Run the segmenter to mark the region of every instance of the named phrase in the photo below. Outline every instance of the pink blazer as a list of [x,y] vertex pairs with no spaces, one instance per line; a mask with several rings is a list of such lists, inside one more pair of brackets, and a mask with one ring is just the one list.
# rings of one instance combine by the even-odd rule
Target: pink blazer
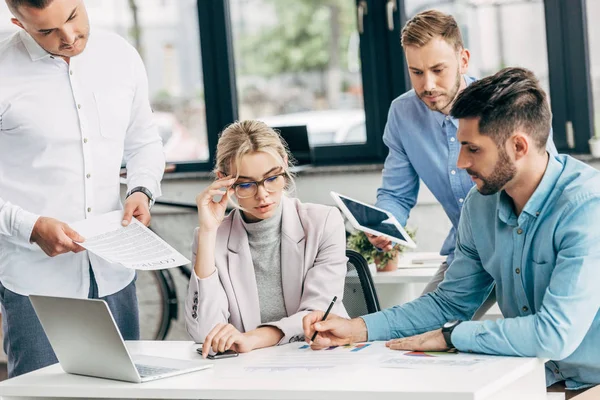
[[[303,204],[299,200],[282,196],[282,227],[281,250],[282,286],[287,317],[261,325],[258,291],[247,235],[242,223],[239,210],[232,211],[224,220],[218,230],[215,254],[216,271],[209,277],[200,280],[193,271],[185,305],[186,328],[197,344],[203,342],[210,330],[218,323],[230,323],[242,332],[250,331],[262,325],[270,325],[278,328],[285,334],[279,344],[303,340],[302,318],[309,312],[316,309],[325,310],[334,296],[339,297],[331,312],[347,317],[342,301],[347,267],[345,228],[340,212],[336,208],[314,204]],[[195,264],[198,239],[198,228],[194,233],[193,262]]]

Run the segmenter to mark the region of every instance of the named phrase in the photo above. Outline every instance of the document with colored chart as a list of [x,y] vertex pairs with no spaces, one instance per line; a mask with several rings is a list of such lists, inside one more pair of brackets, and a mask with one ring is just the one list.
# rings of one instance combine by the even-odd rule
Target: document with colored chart
[[381,367],[389,368],[412,369],[425,369],[429,370],[436,369],[443,369],[447,368],[458,369],[469,371],[476,369],[483,365],[498,361],[498,357],[474,354],[451,352],[432,352],[410,351],[397,351],[393,354],[391,354],[381,359]]
[[150,270],[171,268],[190,263],[190,261],[136,219],[132,218],[131,223],[125,227],[121,225],[123,211],[119,210],[70,224],[72,228],[85,238],[84,242],[78,244],[87,250],[111,263],[117,263],[127,268],[143,270]]

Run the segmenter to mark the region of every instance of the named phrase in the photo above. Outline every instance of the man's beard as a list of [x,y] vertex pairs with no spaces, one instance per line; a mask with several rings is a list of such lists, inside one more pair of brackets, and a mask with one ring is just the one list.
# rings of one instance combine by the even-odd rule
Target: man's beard
[[513,179],[516,174],[516,168],[508,156],[505,149],[501,147],[499,150],[499,158],[494,167],[494,171],[487,177],[481,177],[471,170],[467,169],[466,170],[470,175],[480,179],[484,184],[477,190],[483,195],[491,195],[496,193],[502,189],[507,183]]
[[[450,91],[446,93],[442,92],[430,91],[425,91],[418,93],[418,97],[424,102],[427,107],[433,111],[438,111],[442,112],[451,105],[457,96],[460,88],[462,76],[461,77],[460,71],[457,71],[456,79],[454,85]],[[438,102],[432,105],[427,102],[424,98],[427,96],[434,96],[439,95],[447,97],[448,101],[444,104]]]

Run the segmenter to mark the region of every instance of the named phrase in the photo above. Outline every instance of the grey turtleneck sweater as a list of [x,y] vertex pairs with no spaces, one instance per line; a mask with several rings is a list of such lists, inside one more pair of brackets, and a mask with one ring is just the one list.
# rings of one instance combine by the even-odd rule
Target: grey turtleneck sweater
[[280,203],[273,217],[253,223],[246,222],[242,216],[242,223],[247,232],[249,245],[254,268],[259,299],[261,323],[267,323],[281,320],[287,316],[283,295],[281,267],[281,240],[282,206]]

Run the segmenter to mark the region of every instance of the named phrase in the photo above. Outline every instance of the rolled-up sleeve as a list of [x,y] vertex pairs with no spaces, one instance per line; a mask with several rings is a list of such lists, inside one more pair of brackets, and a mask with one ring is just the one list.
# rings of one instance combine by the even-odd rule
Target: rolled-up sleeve
[[399,103],[394,103],[390,109],[383,137],[383,141],[388,148],[389,152],[384,164],[384,168],[382,174],[382,184],[377,193],[377,199],[376,206],[388,211],[394,215],[401,225],[406,225],[410,211],[415,206],[419,189],[419,178],[410,161],[404,149],[401,138],[401,127],[398,119]]

